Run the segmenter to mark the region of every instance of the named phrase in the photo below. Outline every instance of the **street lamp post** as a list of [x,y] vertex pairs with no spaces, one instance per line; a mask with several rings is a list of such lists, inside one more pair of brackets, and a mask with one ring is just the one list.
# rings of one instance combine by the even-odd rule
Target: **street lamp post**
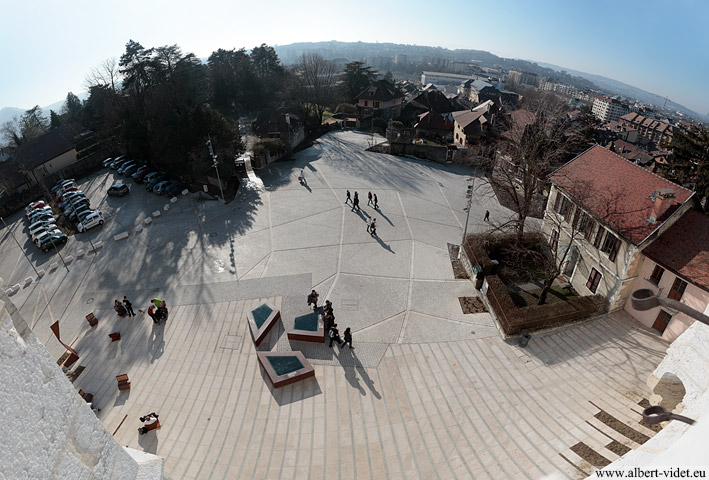
[[213,149],[211,141],[211,136],[209,136],[206,144],[208,147],[210,155],[214,162],[212,166],[215,168],[219,185],[220,190],[223,204],[225,201],[225,199],[223,191],[219,173],[218,168],[217,155],[215,155]]
[[472,179],[472,184],[467,186],[466,196],[468,200],[467,201],[467,206],[466,208],[467,212],[465,226],[460,248],[459,251],[459,256],[465,242],[465,239],[467,235],[467,231],[469,220],[470,213],[472,202],[472,197],[474,189],[474,185],[475,177],[471,177]]

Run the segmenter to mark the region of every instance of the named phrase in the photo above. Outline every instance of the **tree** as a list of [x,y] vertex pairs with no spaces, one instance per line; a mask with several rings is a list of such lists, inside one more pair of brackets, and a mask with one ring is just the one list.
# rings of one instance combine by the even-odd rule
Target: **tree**
[[709,188],[709,128],[693,125],[688,127],[675,130],[671,144],[665,146],[672,149],[672,158],[668,170],[665,174],[669,179],[681,184],[694,184],[694,188],[701,200],[705,210],[708,208]]
[[491,173],[487,180],[497,194],[506,197],[515,213],[512,219],[503,226],[511,225],[518,235],[523,235],[527,217],[535,211],[541,211],[542,204],[541,193],[545,184],[545,176],[555,168],[590,146],[581,123],[573,123],[567,115],[563,104],[554,97],[548,96],[539,100],[526,103],[527,109],[516,111],[507,116],[497,117],[496,122],[497,141],[483,150],[482,159],[483,168]]
[[113,91],[118,91],[118,84],[121,80],[121,76],[118,64],[115,57],[110,58],[105,60],[98,66],[92,69],[85,77],[85,86],[89,89],[95,86],[108,86]]
[[393,85],[395,82],[395,80],[391,71],[387,71],[382,79]]
[[334,102],[335,80],[336,69],[333,63],[316,54],[303,54],[299,62],[294,66],[293,77],[294,81],[293,88],[293,95],[302,110],[315,121],[319,127],[322,123],[324,111]]
[[370,66],[365,66],[362,61],[354,61],[349,63],[345,66],[344,81],[345,96],[348,102],[352,102],[355,98],[360,93],[371,84],[376,77],[376,72],[372,70]]
[[50,128],[53,129],[58,127],[62,124],[61,118],[54,110],[50,110]]
[[20,128],[23,141],[27,141],[42,135],[49,130],[49,120],[43,115],[40,107],[37,104],[36,106],[26,111],[20,118]]
[[75,95],[71,92],[68,92],[65,102],[62,109],[62,113],[66,116],[66,118],[70,123],[81,124],[81,120],[83,107],[81,100]]
[[231,107],[234,102],[243,105],[248,111],[256,105],[260,93],[253,95],[259,85],[252,67],[251,60],[245,49],[233,50],[218,49],[210,55],[208,60],[209,70],[209,97],[213,103],[221,107]]

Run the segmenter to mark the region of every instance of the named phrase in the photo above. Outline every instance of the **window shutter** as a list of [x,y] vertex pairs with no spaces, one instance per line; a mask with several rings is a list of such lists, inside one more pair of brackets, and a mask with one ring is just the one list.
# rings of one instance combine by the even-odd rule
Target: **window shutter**
[[595,239],[594,243],[594,247],[598,248],[601,246],[605,230],[602,226],[599,225],[598,232]]
[[553,211],[559,212],[559,207],[561,200],[562,196],[560,192],[557,189],[557,193],[553,209],[555,210]]

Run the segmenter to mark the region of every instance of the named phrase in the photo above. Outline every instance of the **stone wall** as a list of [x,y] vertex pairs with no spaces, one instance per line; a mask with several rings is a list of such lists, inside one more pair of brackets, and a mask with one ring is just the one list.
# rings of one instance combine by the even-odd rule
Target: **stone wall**
[[0,390],[1,419],[0,440],[0,462],[2,466],[2,479],[132,479],[163,480],[163,460],[157,456],[121,447],[87,404],[80,396],[46,349],[39,341],[4,293],[0,292],[0,376],[2,383]]

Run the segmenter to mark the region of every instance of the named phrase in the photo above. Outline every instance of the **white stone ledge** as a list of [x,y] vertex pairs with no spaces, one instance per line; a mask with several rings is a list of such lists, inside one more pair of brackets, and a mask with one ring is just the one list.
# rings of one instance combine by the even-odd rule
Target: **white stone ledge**
[[84,251],[83,249],[79,249],[76,255],[77,257],[78,258],[83,256],[85,252]]
[[38,273],[38,277],[41,278],[45,276],[46,275],[46,271],[44,269],[40,269],[37,273]]
[[102,248],[104,246],[104,242],[103,241],[99,241],[94,243],[94,251],[100,249],[98,248]]
[[149,218],[145,218],[143,222],[146,226],[151,224],[152,222],[152,218],[148,217]]
[[65,256],[65,263],[69,263],[73,261],[74,260],[74,256],[70,255],[69,254],[66,258]]
[[176,198],[178,197],[172,197],[170,200],[171,203],[176,203],[178,199]]
[[32,277],[27,277],[24,281],[24,283],[25,287],[31,284],[33,281]]
[[161,211],[159,210],[157,210],[152,213],[153,218],[154,217],[158,217],[161,216]]
[[54,263],[51,263],[49,268],[50,272],[51,272],[57,269],[58,267],[58,263],[56,262],[52,262]]
[[185,196],[189,194],[189,191],[190,190],[186,189],[181,192],[183,196]]
[[143,225],[140,224],[135,227],[134,232],[137,233],[141,232],[143,229]]
[[170,208],[170,204],[166,204],[167,205],[164,205],[163,209],[166,213],[167,212],[169,211],[171,207]]
[[126,232],[122,232],[115,235],[114,236],[114,241],[117,241],[125,239],[129,237],[129,234]]

